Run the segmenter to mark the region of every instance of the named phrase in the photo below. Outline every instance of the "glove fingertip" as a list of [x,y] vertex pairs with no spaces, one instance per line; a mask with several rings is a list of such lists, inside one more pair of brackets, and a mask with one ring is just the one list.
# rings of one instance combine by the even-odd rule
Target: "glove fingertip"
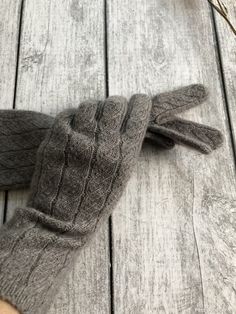
[[208,97],[209,93],[206,87],[202,84],[194,84],[189,86],[189,90],[192,97],[193,96],[199,104],[205,101]]
[[214,134],[215,135],[211,134],[211,142],[207,144],[208,143],[202,143],[201,149],[202,153],[206,154],[210,154],[213,151],[221,147],[224,141],[224,139],[223,135],[220,131],[216,130],[214,130]]
[[223,132],[218,131],[220,130],[215,130],[215,134],[212,138],[213,142],[213,150],[214,150],[222,146],[224,141],[224,137],[222,133]]

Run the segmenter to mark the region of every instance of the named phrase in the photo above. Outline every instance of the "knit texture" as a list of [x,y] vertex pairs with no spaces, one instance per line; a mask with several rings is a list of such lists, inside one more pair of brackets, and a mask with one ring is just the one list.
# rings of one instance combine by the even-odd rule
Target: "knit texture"
[[[176,114],[180,113],[193,107],[199,105],[207,99],[207,92],[203,85],[195,84],[169,92],[157,95],[152,98],[152,106],[148,128],[144,139],[164,149],[170,149],[174,147],[176,143],[190,146],[204,153],[209,153],[221,145],[223,141],[221,133],[216,129],[200,124],[178,118]],[[10,110],[0,110],[0,190],[21,188],[29,186],[33,174],[36,158],[36,153],[40,144],[53,124],[54,118],[40,113],[30,111]]]
[[52,126],[54,119],[48,115],[32,111],[16,110],[0,110],[0,189],[4,190],[28,187],[32,178],[36,160],[36,154],[39,146],[45,137],[47,132]]
[[35,169],[32,181],[30,194],[26,208],[17,208],[14,216],[0,231],[0,297],[10,302],[23,314],[39,314],[46,313],[65,276],[69,271],[74,261],[81,249],[95,233],[103,221],[107,219],[122,193],[134,167],[148,126],[152,102],[148,96],[139,94],[132,97],[128,103],[126,99],[118,96],[110,97],[103,102],[91,101],[82,103],[78,109],[66,110],[58,115],[38,150]]
[[150,119],[148,131],[158,135],[161,135],[167,138],[172,139],[174,143],[178,143],[188,145],[204,153],[208,154],[223,144],[223,136],[218,130],[204,125],[176,117],[175,115],[198,105],[207,99],[207,92],[204,86],[199,84],[195,84],[179,89],[175,91],[156,95],[152,100],[153,105]]

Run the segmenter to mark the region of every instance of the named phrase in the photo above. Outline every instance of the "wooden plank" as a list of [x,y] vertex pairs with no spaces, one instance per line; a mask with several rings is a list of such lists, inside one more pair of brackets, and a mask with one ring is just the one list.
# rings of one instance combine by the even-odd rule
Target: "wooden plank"
[[1,73],[0,84],[0,103],[1,109],[7,109],[12,108],[13,104],[14,93],[15,85],[15,78],[17,55],[18,40],[19,22],[20,7],[21,1],[19,0],[2,0],[0,3],[0,21],[1,19],[0,28],[0,69]]
[[[235,36],[228,26],[223,18],[219,14],[215,13],[214,16],[215,16],[217,32],[217,38],[219,42],[219,46],[223,73],[223,77],[229,110],[230,118],[232,126],[233,135],[235,146],[236,144],[236,110],[235,106],[236,92],[236,40]],[[236,5],[234,1],[226,0],[224,2],[228,9],[229,15],[230,20],[236,28]]]
[[[83,0],[79,2],[74,0],[66,1],[41,1],[34,2],[26,0],[24,6],[23,21],[21,38],[16,105],[16,109],[28,109],[40,111],[54,115],[66,107],[77,106],[82,99],[92,97],[105,97],[104,48],[104,8],[102,0],[89,1]],[[108,226],[104,227],[93,242],[91,246],[82,253],[75,267],[52,306],[49,314],[57,314],[68,313],[73,314],[106,313],[110,312],[109,279],[109,263]],[[12,215],[11,208],[25,204],[27,192],[19,192],[9,193],[8,216]]]
[[[218,267],[221,271],[221,282],[224,283],[218,287],[222,289],[224,295],[225,313],[236,313],[236,308],[235,293],[236,295],[235,268],[236,263],[235,254],[235,237],[234,230],[236,221],[235,218],[235,211],[236,203],[235,199],[221,198],[218,195],[218,199],[214,200],[215,202],[219,201],[223,208],[227,205],[227,211],[225,214],[222,210],[221,216],[217,217],[217,212],[214,213],[215,237],[215,242],[220,238],[222,248],[232,247],[233,251],[221,249],[221,255],[218,260],[214,259],[212,265],[213,265],[217,262]],[[236,91],[236,84],[235,86],[236,78],[236,40],[235,36],[223,18],[214,11],[214,15],[216,26],[217,35],[216,39],[218,44],[219,54],[220,60],[219,67],[221,71],[222,79],[222,84],[224,89],[230,122],[233,142],[234,146],[234,152],[235,154],[236,142],[236,111],[235,107]],[[228,10],[229,18],[233,25],[236,26],[236,5],[234,1],[226,0],[224,2]],[[225,258],[232,261],[225,268],[223,267]],[[226,240],[223,236],[225,229],[228,233]],[[212,211],[216,210],[213,205],[207,209]],[[230,305],[233,304],[233,309],[227,304],[230,298]],[[231,216],[227,216],[227,212],[231,212]],[[229,189],[235,189],[234,184]],[[215,270],[212,266],[212,272]]]
[[[14,94],[15,84],[15,78],[17,55],[18,38],[19,24],[19,17],[21,5],[21,0],[2,0],[0,3],[0,71],[1,75],[0,80],[0,109],[9,109],[13,107]],[[3,220],[3,216],[5,197],[5,193],[0,191],[0,225]]]
[[207,1],[119,0],[108,1],[109,94],[121,94],[128,97],[135,92],[157,93],[188,84],[198,82],[203,83],[209,88],[210,98],[206,104],[185,114],[185,117],[220,128],[225,136],[224,147],[209,155],[203,155],[184,147],[177,147],[171,151],[164,152],[149,146],[145,146],[134,174],[128,185],[126,192],[112,218],[113,232],[113,261],[114,309],[115,313],[208,313],[235,313],[236,305],[235,282],[235,263],[236,257],[235,244],[235,173],[226,115],[217,64],[212,25]]

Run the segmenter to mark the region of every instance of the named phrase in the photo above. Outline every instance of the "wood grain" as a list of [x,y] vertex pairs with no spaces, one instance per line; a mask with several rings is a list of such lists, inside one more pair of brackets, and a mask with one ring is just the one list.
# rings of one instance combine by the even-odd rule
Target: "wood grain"
[[[16,104],[16,109],[30,109],[54,115],[65,108],[77,106],[81,100],[91,97],[103,98],[105,94],[104,43],[104,20],[103,1],[99,0],[92,1],[84,0],[79,2],[74,0],[66,1],[35,1],[26,0],[24,4],[22,31],[21,37]],[[98,235],[90,247],[84,250],[70,276],[62,287],[60,293],[51,308],[50,314],[59,314],[68,313],[73,314],[106,313],[110,312],[109,279],[109,266],[108,225]],[[27,192],[18,191],[9,193],[8,216],[12,215],[12,208],[25,204]]]
[[[17,58],[18,35],[19,33],[19,17],[21,5],[21,0],[2,0],[0,3],[0,71],[1,75],[0,80],[0,109],[9,109],[13,107],[14,96],[15,86],[15,78]],[[0,196],[0,225],[3,221],[3,215],[5,199],[5,193],[1,191]]]
[[[234,142],[236,146],[236,96],[236,38],[224,20],[216,13],[214,14],[216,22],[217,36],[219,46],[219,50],[221,59],[221,64],[223,73],[223,79],[227,100],[229,111],[230,118],[232,126],[233,136]],[[228,9],[229,13],[229,17],[234,26],[236,23],[236,6],[235,1],[226,0],[225,3]]]
[[2,0],[0,3],[0,69],[1,73],[0,86],[0,103],[1,109],[8,109],[12,108],[13,104],[15,84],[15,77],[17,58],[17,51],[19,28],[19,17],[21,4],[21,0]]
[[234,243],[235,239],[235,172],[225,106],[221,87],[210,12],[207,2],[202,1],[126,0],[113,0],[108,2],[109,94],[122,94],[128,96],[136,92],[156,93],[195,82],[204,83],[209,89],[210,97],[207,103],[186,113],[185,117],[220,128],[225,136],[225,142],[222,148],[208,156],[202,155],[189,149],[177,146],[173,151],[164,152],[145,145],[136,169],[117,210],[113,216],[113,257],[114,313],[186,313],[218,313],[235,313],[236,304],[235,285],[235,261],[236,255]]

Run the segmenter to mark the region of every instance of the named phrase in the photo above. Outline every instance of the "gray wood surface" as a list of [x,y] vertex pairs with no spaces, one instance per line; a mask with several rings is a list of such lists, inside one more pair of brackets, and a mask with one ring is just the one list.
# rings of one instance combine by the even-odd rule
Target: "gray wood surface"
[[[121,94],[128,97],[135,92],[156,93],[196,82],[204,83],[210,92],[209,101],[183,115],[188,118],[217,127],[224,133],[225,142],[222,148],[206,156],[179,145],[171,151],[161,151],[145,144],[137,166],[125,192],[112,218],[111,233],[107,224],[89,248],[85,249],[50,310],[50,314],[88,314],[92,313],[139,314],[195,314],[236,314],[236,250],[235,245],[236,215],[235,163],[230,129],[236,135],[235,82],[236,41],[221,18],[213,17],[207,1],[189,0],[111,0],[106,2],[102,0],[36,1],[25,0],[21,16],[21,1],[2,0],[0,4],[0,107],[37,110],[54,115],[64,108],[77,105],[80,101],[89,97],[103,98],[107,94]],[[28,191],[8,192],[6,218],[10,219],[15,207],[25,204]],[[4,192],[0,196],[0,220],[4,212]],[[228,0],[229,7],[235,14],[235,6]]]
[[18,40],[20,16],[21,1],[17,0],[1,0],[0,5],[0,71],[1,75],[0,82],[0,103],[2,108],[10,109],[13,105],[15,85],[15,76],[16,72]]
[[171,1],[153,0],[143,1],[129,0],[117,1],[109,1],[109,54],[109,90],[111,94],[119,93],[129,96],[135,91],[155,93],[194,82],[202,82],[209,88],[210,98],[206,104],[189,112],[186,117],[218,127],[225,133],[225,146],[208,157],[184,148],[178,147],[172,152],[159,152],[153,148],[146,147],[141,156],[140,161],[117,211],[113,216],[113,240],[114,308],[117,313],[236,313],[235,278],[235,202],[235,172],[228,127],[221,87],[210,14],[207,3],[203,1]]
[[[236,39],[233,33],[223,19],[219,15],[215,13],[216,26],[217,36],[216,38],[218,42],[220,56],[219,54],[222,70],[222,78],[223,88],[225,89],[225,93],[228,106],[229,112],[232,128],[232,132],[235,145],[236,145]],[[236,8],[235,1],[225,0],[225,3],[228,9],[229,13],[229,18],[232,23],[236,28]]]

